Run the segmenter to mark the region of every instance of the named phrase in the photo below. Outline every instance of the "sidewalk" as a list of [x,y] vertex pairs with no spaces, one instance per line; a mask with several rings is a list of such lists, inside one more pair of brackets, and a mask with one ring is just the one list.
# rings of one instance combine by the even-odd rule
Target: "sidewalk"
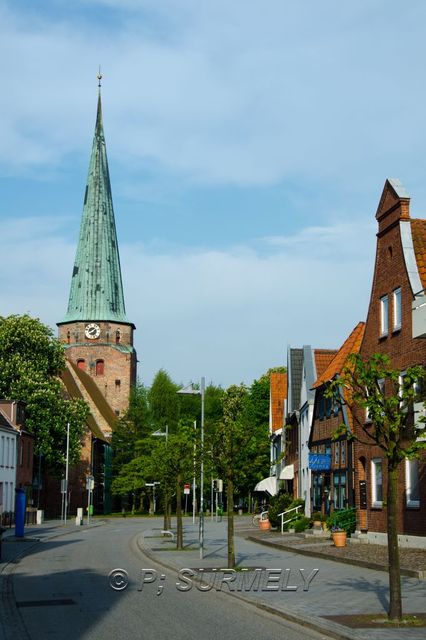
[[[387,548],[383,545],[359,543],[355,540],[349,539],[346,547],[338,548],[331,544],[329,537],[319,537],[312,535],[304,536],[304,534],[281,534],[275,531],[266,532],[253,528],[247,531],[248,538],[260,543],[282,549],[294,550],[303,555],[327,558],[331,560],[384,571],[388,571],[388,557]],[[426,580],[426,549],[400,548],[400,558],[401,574]]]
[[[256,535],[256,529],[250,529],[249,520],[236,518],[236,531],[235,542],[238,570],[235,583],[222,584],[223,573],[205,572],[204,581],[223,592],[230,591],[230,596],[241,598],[257,606],[277,613],[288,619],[311,627],[332,637],[356,640],[400,640],[402,633],[405,640],[419,640],[425,638],[425,627],[416,627],[390,629],[372,628],[352,628],[343,625],[340,616],[363,614],[376,614],[379,618],[385,616],[388,605],[388,575],[385,571],[336,562],[324,557],[302,555],[296,543],[292,548],[276,548],[263,539],[257,541],[246,539],[249,534]],[[225,568],[227,563],[227,519],[217,523],[205,518],[204,558],[200,561],[198,543],[198,525],[184,519],[184,551],[175,551],[175,545],[170,538],[164,538],[159,530],[153,530],[139,537],[139,547],[153,560],[176,572],[183,568],[198,569]],[[426,582],[412,577],[402,577],[403,614],[417,614],[426,612]],[[262,569],[260,589],[246,589],[247,583],[241,588],[242,573],[240,568]],[[312,576],[313,569],[319,569],[307,588],[302,576]],[[277,585],[270,576],[277,575],[281,569],[281,580]],[[324,549],[331,542],[319,543]],[[251,572],[244,577],[251,579],[255,574]],[[268,569],[278,570],[274,574],[268,573]]]

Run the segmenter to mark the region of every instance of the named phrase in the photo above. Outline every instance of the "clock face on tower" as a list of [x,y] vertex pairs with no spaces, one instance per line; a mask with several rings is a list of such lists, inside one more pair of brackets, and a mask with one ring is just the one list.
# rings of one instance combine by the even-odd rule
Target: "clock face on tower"
[[91,323],[85,326],[85,334],[86,338],[93,340],[93,339],[97,339],[100,335],[100,328],[98,324],[94,323]]

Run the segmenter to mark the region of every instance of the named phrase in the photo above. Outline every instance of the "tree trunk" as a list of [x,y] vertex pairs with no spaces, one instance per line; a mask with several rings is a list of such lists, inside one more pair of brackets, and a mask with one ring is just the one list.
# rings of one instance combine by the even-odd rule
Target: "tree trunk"
[[390,596],[388,616],[390,620],[400,620],[402,616],[401,582],[398,537],[397,506],[397,493],[398,467],[393,465],[391,461],[388,461],[387,470],[388,479],[387,494],[387,527],[389,574],[389,584]]
[[168,497],[167,514],[167,521],[166,519],[167,525],[167,530],[170,530],[172,525],[171,524],[172,504],[172,496],[169,495]]
[[227,476],[227,532],[228,554],[228,568],[235,568],[235,559],[234,536],[234,491],[232,473],[228,471]]
[[176,491],[176,513],[177,529],[176,546],[177,550],[183,549],[183,529],[182,516],[181,493],[181,474],[178,474],[177,480]]
[[167,489],[166,489],[164,493],[164,498],[163,502],[164,506],[163,523],[163,529],[165,530],[169,530],[168,523],[168,517],[169,503]]

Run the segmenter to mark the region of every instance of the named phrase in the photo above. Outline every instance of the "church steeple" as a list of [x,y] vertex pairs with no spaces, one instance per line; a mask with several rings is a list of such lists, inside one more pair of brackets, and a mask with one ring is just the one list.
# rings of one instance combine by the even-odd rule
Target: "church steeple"
[[81,321],[106,321],[124,323],[129,323],[126,316],[119,255],[108,165],[102,118],[102,110],[100,80],[102,76],[98,74],[99,90],[95,130],[84,201],[78,246],[72,276],[67,314],[61,323]]

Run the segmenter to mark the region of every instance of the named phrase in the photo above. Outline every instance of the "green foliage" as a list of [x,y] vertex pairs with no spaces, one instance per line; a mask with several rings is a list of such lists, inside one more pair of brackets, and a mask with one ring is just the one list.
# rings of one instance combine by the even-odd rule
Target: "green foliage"
[[313,522],[316,521],[326,522],[327,520],[327,515],[320,512],[315,512],[311,514],[311,519]]
[[289,508],[293,501],[293,497],[289,494],[282,490],[281,490],[275,495],[270,498],[269,513],[269,519],[272,527],[276,527],[280,526],[281,519],[277,515],[285,511]]
[[[325,393],[326,397],[334,397],[336,402],[348,405],[358,427],[356,432],[349,432],[347,425],[342,425],[333,433],[334,440],[344,433],[349,440],[355,439],[368,445],[379,445],[391,468],[396,468],[403,459],[417,457],[422,450],[426,449],[426,440],[419,438],[424,432],[425,417],[414,417],[414,403],[424,402],[426,371],[424,367],[414,366],[407,369],[401,381],[401,372],[393,368],[389,356],[380,354],[373,354],[367,362],[358,354],[350,354],[341,375],[329,384]],[[368,413],[369,421],[364,420]]]
[[52,331],[38,320],[27,315],[15,316],[0,317],[0,397],[13,400],[20,400],[26,402],[26,426],[36,437],[35,452],[43,455],[45,463],[53,472],[61,470],[65,462],[67,422],[70,424],[70,461],[75,464],[79,459],[82,437],[89,410],[85,402],[81,400],[70,400],[65,397],[64,388],[59,377],[65,366],[65,358],[63,346],[53,335]]
[[162,369],[156,374],[148,394],[148,400],[152,419],[152,423],[155,429],[164,429],[167,425],[170,433],[176,430],[179,416],[179,399],[177,393],[179,387],[171,379],[167,372]]
[[340,530],[345,531],[349,535],[355,532],[356,526],[356,513],[354,508],[342,509],[344,510],[335,511],[326,519],[326,523],[329,530]]
[[311,520],[310,518],[305,516],[301,516],[295,521],[293,526],[295,530],[296,534],[304,531],[310,526]]

